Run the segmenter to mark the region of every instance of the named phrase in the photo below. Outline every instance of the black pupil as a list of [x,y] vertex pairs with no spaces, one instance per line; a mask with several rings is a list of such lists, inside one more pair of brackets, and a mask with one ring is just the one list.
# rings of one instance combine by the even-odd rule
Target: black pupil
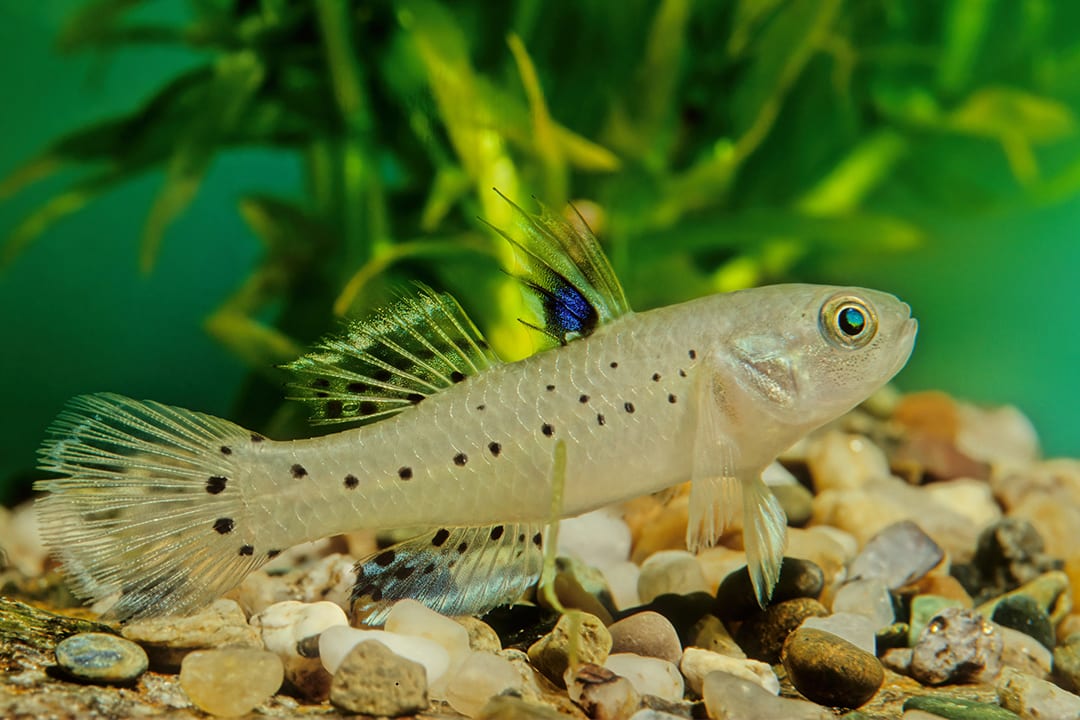
[[838,317],[838,324],[841,332],[850,337],[858,336],[863,330],[865,326],[865,317],[862,311],[853,307],[848,307],[841,310]]

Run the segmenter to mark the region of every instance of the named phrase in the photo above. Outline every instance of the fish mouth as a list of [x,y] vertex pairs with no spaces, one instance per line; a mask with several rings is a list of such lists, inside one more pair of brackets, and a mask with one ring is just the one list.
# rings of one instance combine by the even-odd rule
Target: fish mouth
[[899,342],[901,347],[906,347],[906,351],[899,354],[892,372],[893,375],[899,372],[907,363],[913,351],[918,328],[918,321],[914,318],[910,316],[910,309],[905,303],[905,308],[908,310],[909,316],[904,322],[900,333]]

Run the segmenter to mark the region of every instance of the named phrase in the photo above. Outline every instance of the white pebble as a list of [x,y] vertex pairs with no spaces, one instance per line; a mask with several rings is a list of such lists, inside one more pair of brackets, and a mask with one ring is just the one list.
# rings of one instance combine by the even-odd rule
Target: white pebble
[[749,718],[756,720],[831,720],[835,717],[830,711],[816,704],[801,700],[777,697],[763,690],[754,682],[723,672],[712,672],[704,681],[703,696],[709,717],[715,720],[745,720]]
[[384,627],[385,631],[402,635],[425,638],[439,644],[449,655],[453,664],[463,659],[470,652],[468,631],[460,624],[452,619],[442,615],[414,600],[409,599],[396,602],[389,612]]
[[809,450],[807,460],[816,495],[830,489],[842,490],[859,489],[870,481],[891,476],[890,469],[884,452],[868,439],[860,435],[830,431],[815,442]]
[[642,604],[638,593],[638,583],[640,575],[640,567],[635,563],[628,561],[605,567],[602,572],[607,583],[613,601],[617,610],[622,610]]
[[841,638],[872,655],[876,655],[876,641],[875,637],[878,626],[865,616],[853,613],[835,613],[826,617],[809,617],[800,625],[803,627],[821,630]]
[[336,671],[346,656],[357,643],[367,641],[377,641],[398,655],[423,665],[426,671],[429,686],[442,678],[450,667],[450,656],[441,645],[427,638],[403,635],[379,630],[364,630],[343,626],[336,626],[326,629],[321,635],[319,641],[320,658],[324,667],[332,674]]
[[618,653],[609,655],[603,666],[620,676],[627,678],[638,692],[643,695],[651,695],[674,702],[682,701],[684,691],[684,681],[677,667],[670,662],[658,658],[646,657],[632,653]]
[[638,593],[642,603],[649,603],[659,595],[671,593],[684,595],[695,592],[708,592],[708,586],[701,567],[694,555],[682,550],[664,550],[652,554],[641,566],[641,574],[638,581]]
[[298,643],[319,634],[332,626],[348,626],[348,620],[343,610],[336,603],[322,602],[308,604],[295,601],[284,601],[272,605],[250,619],[250,624],[259,631],[265,648],[281,658],[286,678],[304,693],[305,697],[321,699],[329,690],[329,675],[324,673],[319,659],[301,654]]
[[689,687],[697,694],[701,694],[706,676],[713,672],[721,671],[752,682],[773,695],[778,695],[780,688],[778,679],[771,666],[763,662],[749,659],[739,659],[695,647],[689,647],[684,650],[679,667]]
[[853,613],[866,616],[877,630],[893,623],[895,619],[895,612],[890,593],[882,581],[875,578],[865,578],[847,583],[838,589],[833,599],[832,608],[833,613]]
[[466,658],[448,683],[445,695],[447,701],[456,711],[468,717],[476,717],[491,697],[509,691],[519,695],[523,692],[525,684],[520,674],[511,662],[496,654],[481,652],[473,652]]
[[558,543],[558,553],[581,561],[585,564],[602,570],[629,560],[632,539],[630,529],[618,513],[609,508],[603,508],[598,510],[560,521]]

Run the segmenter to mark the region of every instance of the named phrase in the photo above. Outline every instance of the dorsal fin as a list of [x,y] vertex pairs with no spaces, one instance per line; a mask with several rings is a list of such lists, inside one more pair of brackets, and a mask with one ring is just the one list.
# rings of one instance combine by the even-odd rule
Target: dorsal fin
[[514,246],[526,271],[521,279],[539,303],[543,327],[532,326],[562,344],[579,337],[589,336],[598,326],[631,311],[624,292],[597,240],[575,207],[578,223],[569,222],[539,202],[539,213],[529,213],[497,191],[514,209],[524,234],[524,241],[520,242],[498,227],[490,226]]
[[311,421],[315,424],[370,422],[392,415],[453,384],[501,362],[454,298],[446,293],[439,294],[420,284],[418,293],[404,297],[363,320],[349,322],[340,334],[324,338],[312,352],[285,366],[296,375],[297,381],[288,386],[296,392],[291,398],[305,402],[313,409]]

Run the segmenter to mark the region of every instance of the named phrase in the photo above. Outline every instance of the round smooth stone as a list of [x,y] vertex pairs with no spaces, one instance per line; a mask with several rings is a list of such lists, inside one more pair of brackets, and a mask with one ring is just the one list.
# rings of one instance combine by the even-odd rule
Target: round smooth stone
[[789,634],[810,617],[825,617],[830,614],[821,603],[811,598],[804,597],[785,601],[770,606],[765,610],[743,622],[736,633],[736,640],[748,657],[768,663],[778,662],[783,645]]
[[682,646],[677,632],[671,622],[657,612],[646,611],[623,618],[608,627],[612,640],[612,653],[629,653],[661,659],[677,664],[682,655]]
[[1017,630],[1030,636],[1052,651],[1055,644],[1055,632],[1048,613],[1033,598],[1020,594],[1004,597],[995,607],[992,616],[992,620],[1000,625]]
[[[811,561],[799,558],[785,557],[782,563],[779,577],[771,599],[771,605],[798,598],[819,598],[824,586],[824,574],[821,568]],[[721,583],[717,591],[714,614],[725,620],[742,620],[761,611],[757,600],[747,568],[745,566],[728,575]]]
[[284,670],[280,658],[272,652],[247,648],[226,648],[218,650],[206,650],[190,652],[182,661],[179,678],[181,686],[193,704],[209,714],[228,717],[246,714],[273,695],[280,687],[284,678]]
[[464,661],[459,669],[450,680],[446,692],[446,700],[456,711],[468,717],[477,717],[490,698],[507,691],[520,695],[524,686],[524,682],[520,674],[511,662],[505,658],[488,652],[473,652]]
[[140,646],[119,636],[103,633],[80,633],[62,640],[55,648],[57,664],[71,677],[96,684],[120,684],[132,682],[148,669],[148,657]]
[[796,630],[787,638],[782,655],[782,661],[792,682],[802,695],[814,702],[835,707],[853,708],[861,706],[877,692],[884,680],[884,669],[874,655],[831,633],[821,630],[803,627]]
[[684,693],[684,680],[675,664],[659,658],[642,656],[631,653],[617,653],[608,656],[603,666],[618,675],[627,678],[640,695],[651,695],[673,702],[681,701]]

